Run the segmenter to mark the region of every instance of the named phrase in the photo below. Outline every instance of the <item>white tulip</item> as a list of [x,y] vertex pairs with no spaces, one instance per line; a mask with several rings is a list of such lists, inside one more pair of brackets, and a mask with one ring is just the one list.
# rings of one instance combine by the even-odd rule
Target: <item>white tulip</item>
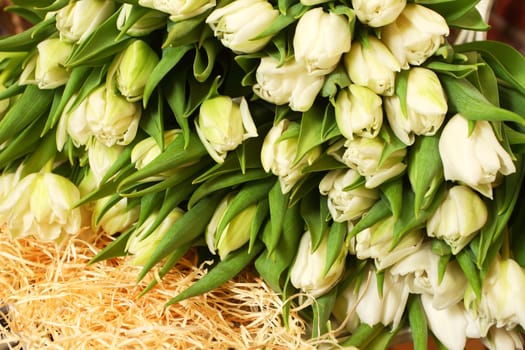
[[35,68],[35,79],[37,84],[40,89],[53,89],[64,84],[68,81],[70,72],[65,67],[65,63],[74,48],[71,44],[56,38],[52,38],[41,41],[37,46],[38,55],[37,56]]
[[517,171],[511,157],[498,141],[489,121],[476,121],[473,129],[469,130],[469,123],[462,115],[456,114],[447,123],[443,129],[439,142],[439,151],[444,169],[445,180],[458,181],[469,186],[488,198],[492,198],[492,187],[498,174],[508,175]]
[[449,189],[444,200],[427,222],[427,234],[431,237],[436,237],[445,241],[451,248],[453,254],[456,254],[464,248],[487,221],[488,213],[486,206],[479,196],[472,190],[468,187],[459,185]]
[[410,292],[417,294],[429,294],[432,298],[432,305],[437,309],[443,309],[457,303],[462,299],[467,287],[467,281],[463,272],[456,261],[450,261],[447,265],[446,270],[440,282],[439,279],[439,261],[440,257],[432,251],[431,243],[427,242],[422,245],[418,250],[407,256],[389,269],[392,274],[398,274],[403,276],[407,276],[407,282],[410,287]]
[[510,350],[523,350],[523,345],[524,339],[521,332],[518,327],[508,330],[504,328],[492,327],[489,331],[487,337],[481,339],[482,343],[490,350],[499,350],[503,349]]
[[108,18],[115,12],[116,6],[114,0],[80,0],[71,2],[57,12],[56,17],[56,26],[60,34],[60,39],[68,42],[77,43],[83,42],[86,39]]
[[401,67],[397,59],[381,41],[372,35],[368,35],[362,40],[357,41],[352,44],[352,49],[344,55],[344,63],[349,76],[353,83],[370,88],[374,92],[379,95],[390,96],[394,93],[396,72],[400,71]]
[[372,27],[381,27],[393,22],[399,15],[405,7],[406,3],[406,0],[352,0],[352,6],[360,22]]
[[438,13],[425,6],[417,4],[407,4],[404,9],[395,21],[382,29],[381,33],[381,37],[390,50],[398,60],[404,69],[408,68],[410,64],[416,66],[420,65],[436,51],[445,40],[445,36],[449,35],[449,29],[446,20]]
[[103,86],[93,90],[87,98],[85,113],[85,118],[93,136],[109,147],[115,144],[120,145],[126,145],[132,142],[136,134],[142,111],[140,104],[129,102],[122,96],[117,95]]
[[299,19],[297,23],[293,40],[293,44],[295,59],[305,65],[309,74],[320,75],[326,75],[335,69],[341,58],[344,53],[349,51],[351,46],[352,34],[349,21],[346,16],[324,11],[321,7],[314,7],[302,15]]
[[236,99],[226,96],[218,96],[205,100],[200,107],[199,114],[195,121],[195,125],[198,136],[211,157],[218,163],[223,163],[226,157],[228,151],[234,150],[246,139],[258,136],[256,127],[252,117],[245,98]]
[[265,0],[236,0],[223,7],[215,9],[207,18],[206,21],[213,31],[215,36],[219,39],[224,46],[235,52],[244,53],[253,53],[262,49],[271,40],[272,36],[259,37],[271,24],[279,15],[279,11],[273,8],[272,4]]
[[277,105],[289,104],[291,110],[304,112],[310,109],[314,102],[324,83],[324,76],[320,76],[310,75],[305,65],[294,60],[289,61],[283,64],[273,57],[268,56],[262,58],[256,72],[256,84],[252,87],[255,94],[264,100]]
[[249,241],[251,229],[251,222],[254,220],[257,209],[257,205],[255,204],[248,206],[240,212],[224,226],[222,231],[218,231],[219,226],[223,225],[224,215],[235,195],[231,194],[225,197],[219,204],[216,209],[206,228],[205,238],[208,248],[212,254],[218,253],[221,260],[225,259],[229,253],[241,247]]
[[[113,235],[124,232],[129,228],[136,223],[139,217],[139,206],[129,207],[128,199],[124,197],[120,199],[117,203],[113,205],[99,218],[100,215],[104,207],[108,201],[110,197],[105,197],[96,201],[93,209],[92,220],[92,226],[103,231],[109,235]],[[95,222],[98,217],[98,222]]]
[[116,84],[119,91],[128,101],[133,102],[141,100],[147,82],[151,74],[159,61],[157,54],[145,41],[139,40],[134,40],[129,46],[125,48],[115,61],[117,65],[115,76]]
[[473,291],[469,288],[465,294],[464,300],[466,309],[472,313],[474,319],[478,324],[482,336],[486,336],[490,327],[495,326],[499,328],[504,327],[509,330],[517,326],[525,327],[525,300],[523,297],[523,292],[525,288],[525,269],[518,264],[515,260],[508,258],[504,259],[497,255],[483,280],[480,300],[477,299]]
[[[165,27],[167,20],[167,14],[156,10],[151,10],[146,13],[131,25],[131,27],[126,30],[126,34],[136,37],[147,35],[155,30]],[[142,9],[141,7],[126,3],[124,3],[121,8],[116,24],[118,30],[122,31],[127,24],[127,22],[135,11]]]
[[175,21],[179,21],[197,16],[216,6],[216,0],[139,0],[138,3],[141,6],[157,10],[158,11],[166,13],[170,15],[170,20]]
[[327,173],[319,183],[320,194],[328,196],[328,208],[332,217],[335,222],[342,222],[354,220],[366,212],[379,198],[379,192],[374,189],[368,189],[363,186],[349,190],[344,189],[351,185],[359,179],[360,175],[352,168],[347,170],[334,170]]
[[355,135],[370,138],[376,137],[381,129],[383,122],[383,116],[382,101],[381,97],[367,87],[352,84],[348,87],[338,92],[335,102],[335,116],[338,127],[344,137],[351,140]]
[[395,217],[391,216],[358,233],[351,240],[350,247],[350,251],[355,254],[358,259],[362,260],[371,258],[374,259],[375,265],[378,270],[383,270],[393,265],[403,259],[407,256],[419,250],[423,240],[423,236],[419,230],[415,230],[405,234],[401,240],[393,247],[393,240],[394,226],[396,221]]
[[410,69],[408,75],[406,101],[406,114],[402,111],[400,100],[398,96],[384,97],[384,104],[387,117],[392,130],[401,141],[408,145],[412,145],[415,139],[415,135],[423,135],[430,136],[435,134],[439,129],[443,122],[448,108],[445,94],[437,75],[432,70],[421,67],[415,67]]
[[109,147],[95,139],[91,139],[87,148],[89,166],[95,178],[95,180],[98,186],[107,172],[114,164],[124,149],[124,146],[114,145]]
[[313,297],[318,297],[326,293],[334,286],[335,286],[342,276],[344,270],[346,254],[346,249],[342,248],[336,260],[326,273],[324,273],[326,265],[326,257],[328,252],[327,237],[325,236],[315,251],[312,251],[312,244],[310,231],[306,231],[301,238],[295,259],[290,271],[290,280],[293,286]]
[[357,170],[366,180],[365,187],[370,188],[375,188],[387,181],[401,174],[406,169],[406,165],[403,161],[406,154],[406,148],[400,149],[392,153],[383,160],[383,150],[385,146],[384,142],[378,137],[373,138],[357,137],[351,140],[346,140],[344,144],[345,148],[343,155],[340,159],[348,166]]
[[[321,153],[320,145],[309,150],[300,160],[296,161],[296,157],[298,149],[298,136],[299,124],[296,122],[291,122],[287,119],[283,119],[277,124],[272,127],[265,137],[261,150],[261,161],[263,168],[266,172],[271,172],[279,178],[282,193],[288,193],[297,182],[303,175],[302,171],[304,167],[311,165],[317,159]],[[280,138],[287,129],[297,129],[296,135],[282,139]]]
[[150,214],[144,222],[135,230],[131,234],[127,242],[126,251],[133,256],[131,264],[140,266],[145,264],[158,247],[159,243],[165,236],[177,220],[178,220],[185,214],[180,208],[174,208],[163,220],[149,235],[145,236],[152,226],[158,215],[158,213]]
[[421,302],[427,319],[428,327],[436,338],[449,350],[463,350],[465,347],[467,339],[466,331],[468,322],[466,318],[464,306],[460,303],[452,304],[444,308],[436,308],[434,305],[432,296],[427,294],[421,294]]
[[6,195],[0,199],[0,222],[7,222],[7,228],[13,238],[17,238],[32,235],[43,241],[60,241],[64,236],[76,234],[80,232],[82,216],[80,208],[74,206],[80,199],[79,189],[68,179],[56,174],[43,172],[30,174],[20,179]]

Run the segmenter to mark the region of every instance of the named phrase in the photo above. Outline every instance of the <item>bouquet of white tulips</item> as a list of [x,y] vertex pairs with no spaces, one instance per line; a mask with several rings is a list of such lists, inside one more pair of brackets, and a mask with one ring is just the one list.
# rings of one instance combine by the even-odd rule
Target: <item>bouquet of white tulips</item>
[[483,40],[456,44],[449,38],[461,31],[488,31],[488,26],[476,6],[479,0],[59,0],[14,0],[8,9],[33,24],[26,31],[0,39],[0,220],[13,238],[31,236],[58,244],[81,231],[104,231],[116,238],[91,261],[131,254],[133,263],[143,267],[138,280],[158,265],[161,278],[191,249],[197,249],[201,260],[215,260],[207,275],[169,301],[168,305],[217,288],[252,263],[260,277],[285,300],[283,323],[291,307],[299,307],[312,326],[308,336],[321,339],[329,333],[332,345],[369,349],[386,349],[401,329],[410,329],[415,349],[426,349],[428,336],[445,349],[463,349],[468,338],[480,339],[489,349],[522,349],[525,323],[525,220],[525,204],[520,199],[525,168],[525,57],[505,43]]

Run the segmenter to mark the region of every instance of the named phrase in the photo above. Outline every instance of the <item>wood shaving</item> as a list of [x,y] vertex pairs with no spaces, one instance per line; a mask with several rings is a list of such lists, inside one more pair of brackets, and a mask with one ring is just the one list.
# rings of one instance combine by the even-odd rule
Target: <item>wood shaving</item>
[[5,320],[8,326],[0,329],[0,350],[8,344],[14,349],[200,349],[311,349],[313,343],[303,338],[307,324],[295,313],[291,313],[287,329],[282,323],[282,302],[253,271],[249,269],[216,290],[198,297],[191,298],[166,308],[164,304],[199,278],[206,272],[206,264],[197,268],[197,253],[190,253],[160,281],[156,287],[142,297],[138,296],[155,275],[155,270],[137,285],[136,280],[140,267],[132,266],[128,257],[116,258],[89,265],[88,261],[112,239],[101,234],[91,243],[78,237],[71,239],[59,248],[52,243],[45,243],[29,238],[11,240],[5,232],[0,232],[0,305],[8,305],[9,313],[7,317],[0,316],[0,321]]

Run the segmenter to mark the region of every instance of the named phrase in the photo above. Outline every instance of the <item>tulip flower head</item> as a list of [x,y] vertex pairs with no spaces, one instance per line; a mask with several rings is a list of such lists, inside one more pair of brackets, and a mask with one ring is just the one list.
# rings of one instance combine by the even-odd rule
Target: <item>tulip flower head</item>
[[445,94],[437,75],[432,70],[421,67],[415,67],[410,69],[408,75],[406,101],[406,115],[403,110],[398,96],[384,97],[384,104],[387,117],[392,130],[399,139],[407,145],[412,145],[415,140],[415,135],[423,135],[430,136],[435,134],[441,126],[444,120],[448,108]]
[[72,45],[57,38],[52,38],[40,42],[37,46],[38,55],[37,55],[35,67],[35,81],[40,89],[53,89],[66,83],[69,78],[69,72],[65,67],[65,63],[73,49]]
[[473,130],[469,131],[469,122],[459,114],[455,114],[444,127],[439,142],[439,152],[443,164],[445,180],[457,181],[469,186],[486,197],[492,198],[492,186],[499,174],[508,175],[517,171],[511,157],[498,141],[490,123],[486,121],[476,121]]
[[418,66],[425,62],[444,42],[446,37],[449,33],[449,28],[445,19],[438,13],[425,6],[417,4],[407,4],[405,8],[394,22],[382,28],[381,35],[382,39],[400,63],[403,69],[407,69],[409,65]]
[[143,7],[150,8],[170,15],[169,19],[172,21],[179,21],[197,16],[216,6],[216,0],[139,0],[138,4]]
[[360,22],[372,27],[381,27],[391,23],[396,20],[399,15],[405,7],[406,4],[406,0],[352,0],[352,6]]
[[279,178],[282,193],[288,193],[303,175],[302,170],[306,166],[310,165],[318,158],[321,153],[320,147],[316,146],[308,151],[296,162],[296,157],[298,149],[298,136],[299,124],[296,122],[292,122],[286,119],[284,119],[272,127],[265,137],[261,150],[261,161],[263,168],[266,172],[271,172]]
[[198,117],[195,121],[196,130],[199,137],[211,157],[218,163],[224,162],[228,151],[234,150],[246,139],[258,136],[257,131],[245,98],[244,97],[233,99],[227,96],[218,96],[213,98],[208,99],[201,104]]
[[80,208],[74,206],[80,199],[79,188],[68,179],[59,175],[47,172],[29,174],[18,181],[8,194],[0,199],[0,222],[7,222],[7,229],[13,238],[19,238],[32,235],[42,241],[59,241],[68,235],[74,235],[80,232],[82,215]]
[[279,11],[273,8],[272,4],[265,0],[236,0],[223,7],[217,8],[207,17],[206,21],[213,31],[215,36],[219,39],[224,46],[235,52],[244,53],[253,53],[262,49],[272,39],[271,35],[259,37],[279,15]]
[[352,34],[348,17],[330,12],[326,12],[320,7],[315,7],[304,13],[298,20],[293,40],[293,44],[295,59],[305,65],[309,74],[318,75],[325,75],[334,70],[344,53],[349,51],[351,46]]
[[352,84],[347,88],[343,89],[337,94],[335,102],[335,116],[338,127],[344,137],[348,139],[353,139],[354,135],[363,137],[372,138],[377,136],[383,123],[383,119],[382,98],[368,88],[360,85]]
[[288,104],[292,110],[304,112],[311,108],[326,79],[322,75],[318,76],[309,74],[307,67],[303,63],[292,60],[286,62],[282,64],[275,58],[268,56],[262,58],[256,72],[256,84],[252,87],[255,94],[264,100],[277,105],[281,105]]
[[[137,206],[129,207],[128,199],[124,197],[119,200],[115,205],[113,205],[99,218],[102,213],[102,211],[110,198],[107,196],[96,201],[93,210],[92,219],[93,221],[92,226],[103,231],[109,235],[113,235],[124,232],[134,224],[136,223],[139,217],[139,209]],[[95,222],[98,218],[100,219],[96,222]]]
[[[157,29],[163,28],[166,24],[168,14],[158,11],[152,9],[145,14],[136,21],[126,30],[126,34],[136,37],[145,36]],[[139,7],[127,3],[123,3],[116,23],[118,31],[122,31],[126,26],[128,21]]]

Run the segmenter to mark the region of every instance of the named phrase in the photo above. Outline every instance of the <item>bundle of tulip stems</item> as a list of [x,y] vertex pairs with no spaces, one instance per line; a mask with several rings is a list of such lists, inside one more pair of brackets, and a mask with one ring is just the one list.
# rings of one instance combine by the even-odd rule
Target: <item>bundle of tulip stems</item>
[[[453,32],[483,33],[489,29],[477,0],[174,0],[13,0],[9,10],[31,23],[30,29],[0,39],[0,218],[11,240],[35,239],[65,250],[72,240],[91,242],[103,232],[112,240],[86,262],[92,268],[125,256],[136,268],[133,279],[143,298],[157,291],[175,269],[191,275],[186,257],[194,253],[193,265],[207,270],[185,289],[164,290],[166,310],[224,287],[249,267],[280,298],[282,327],[294,330],[294,311],[308,324],[301,336],[327,348],[387,349],[403,331],[409,330],[415,349],[426,349],[429,337],[442,349],[463,349],[468,339],[478,339],[490,349],[522,349],[525,323],[525,238],[525,206],[519,201],[525,172],[525,57],[502,42],[479,40],[475,34],[465,43],[451,42]],[[56,332],[50,342],[65,335]]]

